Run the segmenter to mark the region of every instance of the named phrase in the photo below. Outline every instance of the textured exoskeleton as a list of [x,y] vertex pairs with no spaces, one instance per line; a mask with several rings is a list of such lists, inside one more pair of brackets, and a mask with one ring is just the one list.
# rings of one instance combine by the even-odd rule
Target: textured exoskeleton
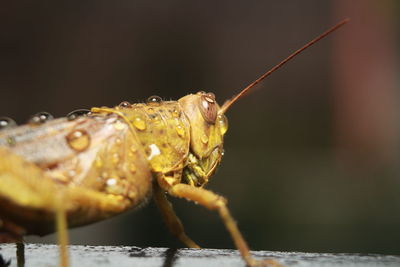
[[[186,235],[165,194],[194,201],[212,210],[218,211],[246,261],[250,264],[254,264],[246,244],[227,209],[225,199],[203,188],[219,164],[223,153],[223,136],[227,130],[227,120],[224,114],[218,112],[220,109],[212,93],[201,92],[185,96],[177,101],[162,101],[159,97],[153,96],[145,103],[131,104],[125,101],[113,108],[94,108],[87,114],[51,120],[39,120],[22,126],[5,129],[0,132],[0,155],[3,160],[0,163],[0,218],[2,222],[2,240],[20,241],[23,235],[32,234],[43,235],[58,230],[61,245],[65,247],[67,241],[66,228],[92,223],[136,207],[144,203],[152,193],[166,223],[171,231],[188,246],[195,248],[200,247]],[[62,256],[63,266],[67,265],[66,252],[63,248]]]

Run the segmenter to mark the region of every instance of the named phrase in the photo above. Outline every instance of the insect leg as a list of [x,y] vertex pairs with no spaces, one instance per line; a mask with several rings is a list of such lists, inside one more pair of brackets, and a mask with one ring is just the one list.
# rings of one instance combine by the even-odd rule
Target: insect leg
[[16,248],[17,266],[20,267],[24,267],[25,265],[25,250],[24,243],[21,241],[16,243]]
[[154,183],[153,196],[155,202],[161,213],[165,223],[172,234],[173,234],[180,240],[188,247],[193,248],[201,248],[197,244],[186,235],[184,228],[180,220],[177,216],[173,209],[172,204],[168,200],[164,192],[157,183]]
[[65,267],[69,266],[68,247],[67,249],[68,242],[68,230],[65,203],[80,203],[79,208],[88,212],[88,213],[92,213],[96,210],[102,213],[105,218],[126,209],[130,205],[130,201],[119,196],[104,193],[85,188],[75,187],[73,188],[67,188],[63,193],[61,197],[57,196],[55,200],[55,216],[58,241],[60,248],[60,267]]
[[[55,225],[57,230],[60,247],[60,265],[64,267],[68,266],[67,247],[68,240],[67,233],[66,211],[73,213],[77,210],[82,210],[87,211],[84,219],[95,221],[97,215],[105,218],[125,210],[132,203],[121,196],[115,196],[96,191],[88,188],[78,187],[65,187],[57,184],[46,175],[42,170],[32,163],[24,160],[23,158],[14,154],[8,150],[0,147],[0,197],[5,199],[14,206],[26,210],[34,209],[43,211],[50,214],[54,214]],[[6,221],[3,226],[12,231],[16,238],[20,238],[24,234],[24,230],[12,225]],[[83,223],[78,221],[75,224]]]
[[[66,203],[64,197],[60,197],[62,192],[51,179],[44,174],[42,170],[32,163],[26,161],[21,157],[14,154],[6,149],[0,148],[0,157],[2,160],[0,164],[0,196],[6,199],[14,205],[27,209],[39,209],[50,213],[54,212],[55,215],[56,227],[58,231],[60,247],[60,266],[64,267],[68,267],[67,248],[68,239],[67,236],[67,228],[65,215]],[[21,244],[17,244],[17,252],[18,264],[23,264]],[[21,229],[21,234],[17,235],[22,237],[23,233]],[[18,241],[23,242],[22,239]],[[12,227],[16,229],[17,227]]]
[[68,262],[68,253],[67,246],[69,242],[68,238],[67,227],[66,214],[65,209],[63,205],[63,201],[58,197],[56,201],[57,201],[57,205],[55,213],[56,217],[56,224],[57,234],[60,251],[60,266],[62,267],[66,267],[69,265]]
[[[19,243],[23,244],[23,239],[22,237],[25,232],[25,229],[15,224],[11,223],[11,222],[0,217],[0,243],[14,243],[18,244]],[[2,178],[1,174],[0,176],[0,180]]]
[[254,259],[251,255],[247,244],[239,230],[236,224],[227,207],[226,203],[227,203],[226,199],[212,192],[202,188],[195,187],[185,184],[178,184],[171,187],[168,191],[170,195],[187,199],[188,200],[196,202],[201,205],[211,210],[217,210],[222,220],[230,234],[236,246],[240,252],[243,258],[246,262],[248,266],[280,266],[276,261],[272,260],[268,260],[258,261]]

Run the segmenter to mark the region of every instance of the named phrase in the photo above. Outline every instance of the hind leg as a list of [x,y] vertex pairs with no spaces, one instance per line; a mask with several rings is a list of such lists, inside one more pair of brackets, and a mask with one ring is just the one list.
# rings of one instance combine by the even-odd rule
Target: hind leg
[[[42,169],[18,156],[6,149],[0,147],[0,179],[0,197],[4,199],[8,202],[13,203],[14,207],[20,207],[26,209],[31,209],[54,213],[59,242],[61,251],[60,256],[60,266],[67,267],[68,263],[66,247],[68,242],[67,231],[67,226],[65,213],[68,203],[63,196],[64,194],[53,180],[45,175]],[[12,232],[18,231],[16,237],[20,237],[17,243],[17,257],[19,262],[19,266],[23,266],[23,250],[22,237],[25,233],[24,229],[14,225]],[[24,214],[19,214],[20,218],[24,218]],[[12,212],[18,215],[18,210]]]
[[[130,202],[116,197],[109,197],[108,195],[83,188],[72,188],[60,185],[56,183],[44,173],[44,171],[32,163],[27,161],[4,148],[0,147],[0,201],[4,201],[12,204],[15,209],[8,212],[13,212],[13,216],[18,216],[20,221],[24,221],[25,215],[18,213],[18,206],[23,210],[38,210],[54,215],[55,228],[58,234],[58,241],[60,245],[60,266],[67,267],[68,265],[67,245],[68,245],[67,223],[66,212],[72,211],[78,207],[85,206],[106,212],[117,212],[124,209]],[[7,233],[0,236],[13,242],[22,240],[22,237],[25,233],[25,229],[7,220],[3,220],[3,227]],[[29,226],[29,220],[25,223]]]
[[69,242],[67,226],[66,214],[65,209],[61,201],[57,201],[59,202],[56,209],[55,213],[56,221],[56,226],[58,242],[60,250],[60,266],[62,267],[66,267],[69,265],[68,262],[68,255],[67,246]]

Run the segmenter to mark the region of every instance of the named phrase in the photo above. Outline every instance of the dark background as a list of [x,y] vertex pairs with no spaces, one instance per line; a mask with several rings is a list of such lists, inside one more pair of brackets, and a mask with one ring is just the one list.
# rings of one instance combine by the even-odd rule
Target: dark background
[[[134,102],[143,101],[150,95],[159,95],[165,99],[174,99],[202,90],[215,92],[220,105],[290,53],[343,18],[351,17],[351,23],[305,52],[265,81],[256,90],[239,101],[228,113],[230,127],[225,140],[225,156],[218,172],[212,179],[208,188],[227,197],[232,212],[252,249],[267,250],[400,254],[399,91],[398,60],[399,6],[395,0],[275,1],[33,1],[2,1],[0,5],[0,115],[12,117],[21,124],[37,111],[47,111],[58,117],[78,108],[107,105],[112,106],[124,100]],[[70,231],[71,244],[123,245],[177,247],[183,246],[168,233],[154,205],[150,203],[147,207],[97,224]],[[174,199],[174,204],[190,236],[203,247],[232,248],[233,244],[216,214],[193,204]],[[27,238],[28,241],[45,242],[54,241],[54,235],[46,238]]]

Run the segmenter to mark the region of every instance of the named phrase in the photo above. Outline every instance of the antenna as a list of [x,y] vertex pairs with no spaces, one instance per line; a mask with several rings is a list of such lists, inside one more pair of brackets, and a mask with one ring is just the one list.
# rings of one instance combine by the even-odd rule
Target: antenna
[[314,39],[309,42],[299,49],[294,52],[286,58],[269,70],[245,88],[238,94],[235,96],[230,100],[226,101],[220,109],[218,114],[223,114],[228,110],[230,106],[234,103],[250,90],[252,88],[268,76],[274,72],[303,51],[336,30],[351,20],[347,18],[346,18],[331,28],[327,30]]

